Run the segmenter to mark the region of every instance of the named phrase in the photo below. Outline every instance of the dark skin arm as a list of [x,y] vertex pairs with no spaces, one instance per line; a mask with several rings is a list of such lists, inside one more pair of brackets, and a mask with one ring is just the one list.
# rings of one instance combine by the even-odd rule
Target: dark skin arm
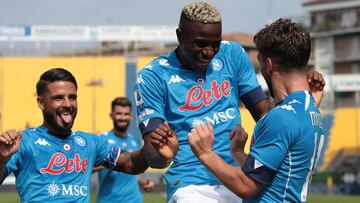
[[148,165],[143,154],[143,147],[142,149],[134,152],[122,152],[116,163],[116,166],[111,170],[113,170],[130,174],[139,174],[144,172],[148,167]]
[[145,140],[145,145],[147,142],[148,146],[144,150],[145,157],[150,167],[155,168],[164,168],[168,167],[171,162],[173,157],[176,155],[178,148],[178,139],[176,134],[170,127],[167,122],[165,122],[159,126],[152,132],[147,134]]

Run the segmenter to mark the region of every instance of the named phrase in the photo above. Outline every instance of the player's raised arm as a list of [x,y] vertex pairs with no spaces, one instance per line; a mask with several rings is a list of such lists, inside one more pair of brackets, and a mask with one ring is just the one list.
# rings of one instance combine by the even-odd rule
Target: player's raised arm
[[22,132],[14,129],[12,129],[1,133],[0,138],[0,182],[1,184],[6,175],[5,172],[5,166],[7,162],[11,157],[13,154],[17,152],[20,146],[21,142],[21,138]]

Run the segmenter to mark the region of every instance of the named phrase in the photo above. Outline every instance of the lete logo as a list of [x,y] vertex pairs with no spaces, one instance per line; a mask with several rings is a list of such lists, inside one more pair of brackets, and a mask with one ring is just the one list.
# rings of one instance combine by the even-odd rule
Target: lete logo
[[187,110],[194,111],[199,109],[204,105],[208,106],[209,105],[215,100],[219,100],[222,96],[228,96],[231,92],[230,82],[226,80],[219,85],[214,79],[211,83],[211,88],[206,90],[204,90],[201,86],[197,85],[191,88],[188,92],[186,97],[186,101],[185,105],[179,107],[179,110],[182,111]]
[[47,167],[45,168],[41,168],[40,171],[42,173],[49,173],[53,175],[57,175],[61,174],[65,171],[66,173],[70,173],[74,171],[79,172],[85,172],[88,164],[88,159],[81,160],[80,156],[77,152],[74,159],[69,158],[68,160],[66,157],[63,153],[59,152],[56,152],[51,158]]

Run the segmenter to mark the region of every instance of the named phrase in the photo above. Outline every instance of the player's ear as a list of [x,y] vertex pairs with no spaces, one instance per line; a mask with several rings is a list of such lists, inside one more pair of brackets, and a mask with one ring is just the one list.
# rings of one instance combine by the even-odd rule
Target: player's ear
[[37,102],[38,106],[41,110],[44,110],[44,99],[43,98],[38,96],[37,98]]
[[182,30],[179,28],[177,28],[176,31],[177,39],[179,44],[183,43],[182,42]]

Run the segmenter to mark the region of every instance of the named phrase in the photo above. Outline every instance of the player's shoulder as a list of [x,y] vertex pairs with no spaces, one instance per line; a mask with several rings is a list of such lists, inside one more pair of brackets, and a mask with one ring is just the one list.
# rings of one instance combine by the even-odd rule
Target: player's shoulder
[[158,57],[154,59],[149,63],[142,68],[138,73],[138,75],[142,75],[153,74],[160,75],[160,76],[167,73],[169,70],[170,69],[178,66],[177,60],[176,57],[175,52],[170,52],[172,53],[165,54]]
[[41,134],[41,128],[40,130],[38,129],[39,127],[37,128],[30,128],[22,130],[22,142],[26,141],[30,141],[35,140],[35,141],[40,138],[43,136],[41,136],[42,132]]
[[87,140],[95,139],[99,139],[101,138],[97,135],[96,134],[82,131],[73,131],[72,137],[76,140],[77,139],[81,138]]
[[268,125],[276,126],[280,128],[284,128],[289,127],[295,125],[295,122],[290,122],[295,120],[296,118],[296,112],[293,106],[289,104],[285,103],[286,104],[281,104],[271,109],[265,117],[265,122],[269,124]]
[[228,41],[224,40],[221,42],[220,49],[220,53],[227,53],[231,52],[229,53],[239,54],[246,53],[245,49],[237,42],[235,41]]

